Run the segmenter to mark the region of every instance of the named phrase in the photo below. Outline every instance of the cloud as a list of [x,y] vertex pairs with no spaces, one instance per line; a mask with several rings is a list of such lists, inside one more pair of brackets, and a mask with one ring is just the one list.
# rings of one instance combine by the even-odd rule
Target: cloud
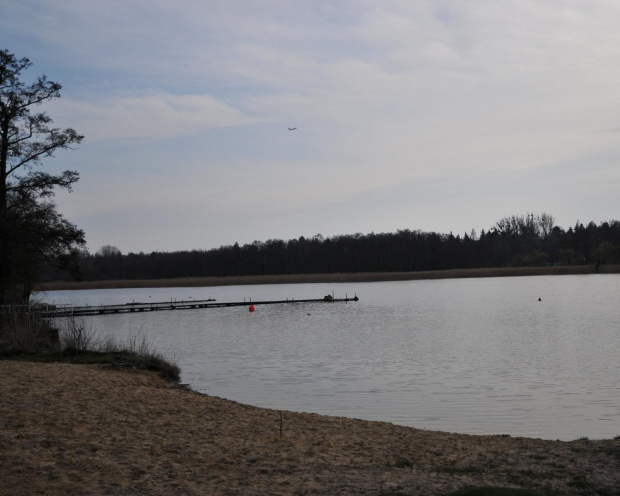
[[201,134],[211,129],[242,126],[261,121],[261,119],[250,116],[231,106],[208,95],[173,95],[157,91],[153,91],[141,96],[123,97],[112,97],[81,101],[66,99],[57,101],[50,105],[50,114],[54,116],[55,122],[68,123],[86,135],[88,142],[116,139],[151,141],[166,138]]

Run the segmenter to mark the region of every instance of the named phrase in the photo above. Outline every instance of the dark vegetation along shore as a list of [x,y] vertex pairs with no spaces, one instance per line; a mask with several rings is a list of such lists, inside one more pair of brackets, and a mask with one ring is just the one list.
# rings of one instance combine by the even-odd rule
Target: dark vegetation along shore
[[137,279],[82,281],[58,281],[41,283],[35,287],[37,291],[93,289],[168,287],[198,287],[240,285],[318,283],[371,282],[461,278],[508,277],[546,275],[595,274],[620,274],[620,264],[615,265],[602,265],[597,268],[593,265],[550,266],[538,267],[517,267],[474,269],[461,269],[430,271],[406,272],[355,273],[304,274],[249,276],[205,277],[194,277],[159,279]]
[[[620,263],[620,222],[615,220],[598,224],[591,222],[584,226],[581,222],[566,230],[555,225],[553,216],[543,213],[505,217],[485,232],[456,235],[405,229],[393,233],[341,235],[324,238],[320,235],[288,240],[256,241],[250,244],[225,246],[216,249],[169,252],[133,253],[123,254],[117,247],[105,246],[93,254],[81,250],[78,262],[82,281],[157,280],[193,278],[234,278],[254,276],[266,277],[278,276],[293,279],[315,276],[325,282],[327,273],[337,278],[349,277],[353,280],[383,280],[375,278],[416,278],[409,273],[421,273],[419,278],[454,277],[446,273],[457,270],[477,271],[472,276],[485,276],[487,269],[520,269],[527,271],[533,268],[564,267],[557,271],[586,270],[580,266],[601,267]],[[39,278],[40,282],[71,281],[70,274],[49,268]]]

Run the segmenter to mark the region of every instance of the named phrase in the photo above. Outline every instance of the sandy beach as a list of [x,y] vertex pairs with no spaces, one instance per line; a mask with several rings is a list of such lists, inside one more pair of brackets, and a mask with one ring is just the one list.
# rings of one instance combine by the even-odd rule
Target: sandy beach
[[604,440],[549,441],[505,436],[475,436],[426,431],[384,423],[257,408],[202,394],[149,373],[94,366],[0,361],[0,495],[63,494],[115,495],[443,495],[464,487],[495,486],[549,490],[570,494],[620,494],[620,439]]

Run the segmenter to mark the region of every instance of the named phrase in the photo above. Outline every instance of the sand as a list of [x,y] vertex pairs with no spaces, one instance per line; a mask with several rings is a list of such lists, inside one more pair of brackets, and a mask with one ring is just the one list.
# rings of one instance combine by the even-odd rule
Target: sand
[[441,495],[462,488],[487,485],[547,489],[570,494],[620,494],[620,440],[562,442],[500,436],[475,436],[426,431],[384,423],[257,408],[198,393],[174,383],[166,382],[153,373],[119,370],[96,366],[0,361],[0,494],[5,495],[208,495]]

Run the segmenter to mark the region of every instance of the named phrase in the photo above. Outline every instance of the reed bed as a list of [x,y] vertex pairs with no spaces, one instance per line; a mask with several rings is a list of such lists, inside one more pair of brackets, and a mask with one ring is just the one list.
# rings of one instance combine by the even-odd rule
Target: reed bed
[[[485,268],[408,272],[339,273],[327,274],[293,274],[250,276],[206,277],[195,277],[160,279],[115,280],[72,282],[51,282],[39,284],[37,291],[95,289],[178,287],[204,287],[238,285],[289,284],[312,283],[372,282],[461,278],[502,277],[548,275],[595,274],[596,270],[594,265],[580,265],[576,266],[517,267],[501,268]],[[620,273],[620,265],[601,265],[599,269],[600,274]]]

